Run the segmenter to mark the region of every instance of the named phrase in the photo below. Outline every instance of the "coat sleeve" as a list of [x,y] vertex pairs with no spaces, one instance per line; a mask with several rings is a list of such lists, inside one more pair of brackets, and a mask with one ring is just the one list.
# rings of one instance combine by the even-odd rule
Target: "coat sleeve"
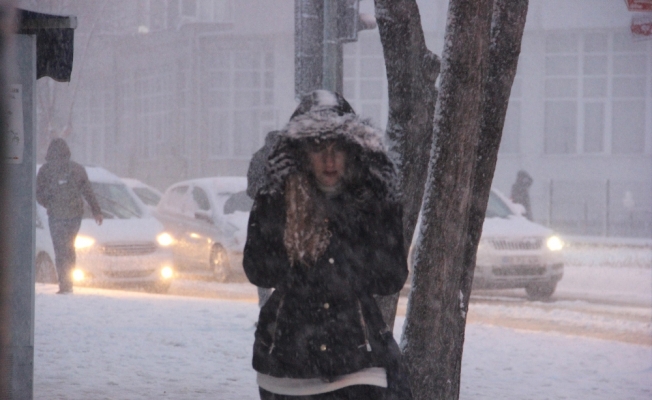
[[39,204],[47,209],[49,206],[51,199],[51,193],[50,188],[49,179],[47,175],[47,168],[44,164],[39,170],[37,174],[36,181],[36,199]]
[[78,172],[79,186],[82,195],[89,205],[91,209],[92,214],[95,216],[101,215],[101,209],[94,193],[87,174],[85,168],[79,165]]
[[401,290],[408,276],[407,257],[403,242],[402,207],[398,204],[392,204],[381,208],[368,225],[368,236],[367,259],[365,270],[367,290],[374,294],[381,295],[390,295]]
[[286,277],[290,269],[289,263],[283,240],[285,220],[284,204],[281,198],[266,195],[257,196],[250,214],[248,225],[247,238],[244,250],[243,263],[244,270],[250,282],[257,286],[265,288],[277,287]]

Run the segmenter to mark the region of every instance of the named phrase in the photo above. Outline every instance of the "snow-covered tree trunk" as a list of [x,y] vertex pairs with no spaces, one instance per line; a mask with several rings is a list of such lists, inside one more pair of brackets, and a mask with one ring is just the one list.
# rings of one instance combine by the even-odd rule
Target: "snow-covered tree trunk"
[[469,216],[468,240],[465,252],[465,272],[462,291],[470,295],[478,245],[480,238],[489,195],[496,165],[500,143],[512,85],[515,77],[527,13],[529,0],[495,0],[493,11],[488,69],[485,79],[482,124],[474,170],[475,174],[472,191],[473,195]]
[[[403,226],[406,252],[408,250],[416,224],[421,204],[432,136],[436,95],[435,82],[439,72],[439,58],[426,48],[418,7],[415,0],[375,0],[376,19],[378,23],[384,54],[388,81],[389,109],[387,132],[390,143],[390,152],[397,163],[401,179],[402,199],[404,211]],[[393,329],[398,299],[398,294],[377,298],[386,322]]]
[[435,136],[427,178],[420,238],[416,248],[413,285],[411,291],[402,346],[410,369],[412,389],[416,399],[459,399],[461,366],[465,326],[477,248],[494,171],[507,104],[516,68],[528,0],[495,0],[465,0],[451,0],[442,65],[441,86],[435,114]]

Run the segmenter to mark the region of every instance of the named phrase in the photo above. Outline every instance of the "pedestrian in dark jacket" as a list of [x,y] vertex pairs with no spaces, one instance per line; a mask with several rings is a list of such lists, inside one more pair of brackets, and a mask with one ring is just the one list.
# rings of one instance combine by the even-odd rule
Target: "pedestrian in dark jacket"
[[399,204],[395,168],[385,152],[380,131],[359,118],[340,95],[322,89],[305,96],[287,126],[280,132],[278,141],[269,158],[267,184],[258,192],[250,215],[247,240],[244,252],[244,268],[248,278],[254,285],[276,289],[269,300],[261,309],[255,335],[253,366],[257,373],[261,399],[411,399],[407,378],[400,366],[400,351],[372,295],[391,295],[402,288],[408,273],[402,233],[402,210]]
[[83,211],[83,198],[88,203],[98,225],[102,224],[103,219],[100,207],[95,197],[86,172],[83,166],[70,160],[71,156],[70,150],[64,139],[56,138],[50,143],[46,155],[46,163],[42,165],[37,174],[36,193],[37,202],[47,209],[48,219],[55,255],[55,261],[59,282],[59,294],[72,293],[72,270],[76,261],[74,242],[80,227]]
[[530,220],[533,220],[533,218],[530,201],[529,190],[533,182],[532,178],[525,170],[521,170],[517,172],[517,177],[515,182],[512,186],[511,193],[511,199],[514,203],[523,205],[525,209],[525,217]]

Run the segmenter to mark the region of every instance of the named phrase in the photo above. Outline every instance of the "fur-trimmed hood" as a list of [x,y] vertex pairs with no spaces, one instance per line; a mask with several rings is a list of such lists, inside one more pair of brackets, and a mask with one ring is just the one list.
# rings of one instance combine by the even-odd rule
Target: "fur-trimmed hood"
[[[355,160],[351,164],[358,168],[357,172],[364,184],[370,185],[370,189],[375,191],[387,200],[394,201],[398,198],[398,186],[396,169],[394,164],[388,156],[382,139],[383,135],[382,131],[374,126],[367,120],[362,119],[352,111],[348,113],[342,113],[341,109],[328,102],[324,104],[318,104],[303,113],[295,113],[289,122],[279,134],[279,138],[268,159],[267,170],[267,187],[262,190],[268,193],[283,192],[285,182],[288,176],[298,171],[305,170],[305,166],[300,165],[305,159],[302,154],[303,150],[303,144],[308,140],[315,142],[331,140],[340,140],[352,148]],[[325,93],[333,95],[330,91]]]

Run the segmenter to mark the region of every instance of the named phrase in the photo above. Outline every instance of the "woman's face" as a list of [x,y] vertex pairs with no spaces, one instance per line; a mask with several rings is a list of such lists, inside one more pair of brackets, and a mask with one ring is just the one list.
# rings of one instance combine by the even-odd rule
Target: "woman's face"
[[333,187],[339,184],[346,170],[346,152],[334,142],[330,142],[318,147],[309,148],[307,152],[310,163],[311,170],[320,185],[327,187]]

